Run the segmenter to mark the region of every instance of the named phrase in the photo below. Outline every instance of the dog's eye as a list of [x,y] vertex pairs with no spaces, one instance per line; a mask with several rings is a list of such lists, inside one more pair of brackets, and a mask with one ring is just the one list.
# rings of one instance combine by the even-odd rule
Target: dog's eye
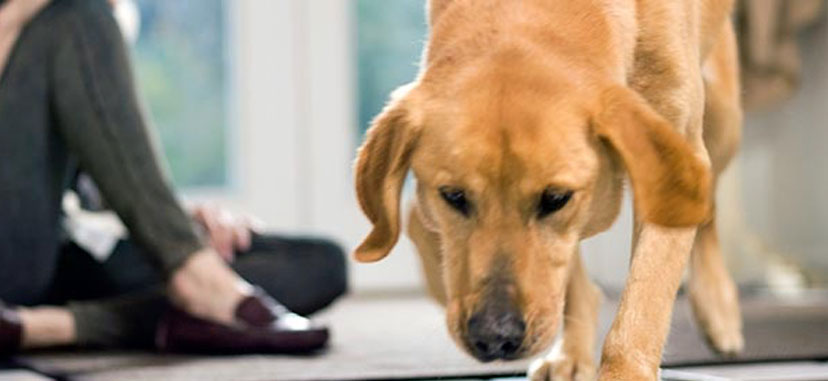
[[539,218],[542,218],[563,208],[572,197],[572,191],[568,191],[562,192],[548,189],[543,192],[540,198],[538,209]]
[[445,187],[441,187],[439,190],[441,196],[451,207],[459,212],[465,216],[469,216],[470,205],[467,199],[464,191],[455,188]]

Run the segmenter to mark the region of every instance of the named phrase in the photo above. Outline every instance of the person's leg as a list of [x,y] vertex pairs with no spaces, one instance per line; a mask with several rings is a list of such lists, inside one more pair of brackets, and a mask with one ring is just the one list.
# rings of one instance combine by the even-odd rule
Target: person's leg
[[252,237],[251,248],[248,252],[239,254],[232,266],[241,276],[250,282],[261,287],[291,310],[302,315],[310,314],[327,306],[347,291],[347,271],[345,254],[339,246],[327,240],[304,238],[290,238],[273,235],[262,235],[256,234]]
[[160,317],[169,305],[161,287],[129,295],[106,299],[70,302],[65,306],[51,306],[21,307],[16,310],[21,322],[23,330],[21,347],[25,349],[31,349],[73,345],[83,347],[128,348],[152,348],[155,331]]
[[181,207],[173,192],[167,176],[157,156],[156,144],[139,104],[128,54],[109,5],[104,0],[65,0],[55,3],[46,10],[49,25],[55,32],[57,40],[52,52],[53,111],[56,131],[64,140],[72,155],[76,157],[81,168],[93,178],[106,200],[128,228],[131,238],[147,249],[165,272],[172,273],[193,253],[203,248],[203,244],[197,235],[189,218]]
[[53,39],[49,55],[53,118],[56,131],[84,170],[88,172],[99,186],[104,197],[128,228],[130,235],[163,270],[168,281],[170,294],[175,303],[192,314],[220,322],[232,322],[235,308],[252,290],[218,256],[213,250],[206,247],[195,231],[192,222],[180,206],[156,157],[155,146],[139,103],[125,46],[108,4],[103,0],[64,0],[53,4],[43,12],[46,17],[33,20],[32,28],[40,21],[51,31]]
[[[315,238],[292,238],[269,234],[253,234],[250,249],[237,255],[231,266],[242,278],[261,288],[292,311],[303,315],[315,312],[327,306],[347,291],[347,273],[345,252],[331,241]],[[115,250],[104,263],[97,262],[86,252],[74,245],[66,245],[59,261],[59,270],[53,290],[58,294],[63,293],[63,300],[84,300],[106,298],[140,291],[159,286],[163,280],[161,274],[153,268],[142,248],[130,240],[123,240],[117,245]]]
[[121,241],[106,262],[101,263],[83,249],[72,243],[65,244],[61,247],[56,274],[43,306],[16,308],[23,328],[22,347],[26,349],[73,345],[88,347],[149,347],[160,315],[168,305],[163,289],[163,278],[139,247],[129,241]]
[[[154,155],[155,151],[133,87],[131,70],[120,33],[104,0],[63,0],[54,2],[29,24],[20,39],[2,79],[0,91],[0,109],[16,111],[0,113],[0,160],[0,203],[0,298],[19,304],[38,304],[47,290],[58,254],[60,201],[71,156],[100,184],[104,196],[129,228],[131,237],[137,241],[164,271],[172,300],[185,311],[208,320],[227,323],[235,320],[237,308],[243,303],[264,303],[261,296],[254,296],[252,287],[235,274],[216,252],[203,244],[193,229],[192,222],[181,209]],[[22,312],[24,329],[35,328],[47,309],[40,308]],[[262,332],[278,338],[278,330]],[[64,310],[56,320],[66,322]],[[103,325],[108,321],[88,320]]]
[[[53,275],[58,251],[61,186],[70,161],[64,146],[54,134],[50,119],[49,49],[52,44],[52,35],[46,28],[29,25],[20,33],[0,79],[0,280],[0,300],[17,305],[32,305],[40,302],[44,296]],[[41,12],[33,23],[41,24],[44,16]]]
[[67,243],[62,247],[54,280],[46,303],[57,304],[64,304],[68,301],[78,301],[104,299],[145,291],[151,288],[162,288],[164,283],[163,274],[152,263],[141,247],[128,240],[122,240],[117,243],[113,251],[105,261],[101,262],[85,250],[74,243]]
[[53,306],[42,306],[38,307],[21,307],[17,309],[22,328],[22,338],[21,347],[27,349],[70,345],[75,344],[77,336],[76,332],[75,319],[71,312],[67,309],[63,307]]
[[[62,249],[57,272],[48,303],[61,304],[72,299],[68,308],[46,307],[26,310],[23,319],[30,322],[25,346],[30,347],[75,344],[82,346],[111,347],[150,347],[158,320],[167,304],[162,291],[163,279],[159,271],[153,268],[142,248],[128,240],[122,240],[105,263],[99,262],[77,245],[67,244]],[[232,267],[246,280],[259,286],[293,312],[304,315],[313,313],[329,305],[347,290],[346,258],[343,250],[332,242],[320,239],[296,238],[254,234],[249,251],[238,253]]]
[[[55,306],[32,306],[48,302],[61,253],[59,219],[62,193],[67,184],[72,160],[63,139],[55,133],[53,101],[54,50],[67,35],[57,24],[72,17],[71,2],[65,1],[51,7],[40,14],[22,31],[0,80],[0,280],[0,308],[15,316],[22,332],[20,347],[32,348],[75,344],[79,338],[102,336],[90,334],[89,325],[98,328],[117,326],[117,321],[82,319],[81,332],[76,331],[77,318],[70,308]],[[3,306],[3,301],[15,304],[16,308]],[[0,348],[0,352],[20,349],[20,348]],[[96,308],[79,308],[85,311]]]
[[107,299],[70,302],[67,306],[75,322],[76,339],[74,344],[82,347],[129,348],[149,348],[153,347],[155,335],[159,320],[169,305],[163,289],[159,287],[128,295]]

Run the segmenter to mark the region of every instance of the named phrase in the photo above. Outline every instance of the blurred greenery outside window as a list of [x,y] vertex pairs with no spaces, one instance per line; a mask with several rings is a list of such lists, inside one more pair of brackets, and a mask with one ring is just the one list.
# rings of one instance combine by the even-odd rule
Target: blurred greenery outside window
[[[227,54],[226,0],[136,0],[141,16],[141,30],[134,52],[138,85],[148,106],[151,119],[160,136],[162,150],[167,160],[176,186],[182,188],[211,188],[227,186],[231,177],[228,147],[229,125],[229,58]],[[423,0],[357,0],[353,2],[356,19],[357,77],[357,102],[360,134],[364,133],[373,117],[381,111],[392,90],[415,79],[422,48],[427,32]]]
[[221,0],[136,0],[141,16],[140,34],[133,53],[139,90],[147,103],[152,121],[160,135],[161,147],[169,165],[176,186],[180,188],[214,188],[228,185],[228,95],[228,61],[226,45],[228,26],[226,21],[225,2]]
[[425,17],[425,0],[356,0],[355,4],[357,58],[357,101],[360,137],[365,132],[370,122],[383,108],[391,91],[415,79],[423,45],[426,40],[427,24]]

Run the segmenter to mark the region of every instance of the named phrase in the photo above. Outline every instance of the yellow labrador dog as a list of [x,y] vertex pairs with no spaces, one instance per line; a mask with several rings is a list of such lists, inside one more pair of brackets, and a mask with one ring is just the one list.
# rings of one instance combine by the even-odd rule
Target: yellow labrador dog
[[[400,196],[406,174],[412,169],[417,181],[416,203],[409,215],[408,231],[421,256],[431,294],[446,305],[448,329],[459,346],[481,361],[525,357],[549,347],[561,323],[564,333],[549,355],[536,361],[529,373],[534,379],[581,380],[656,380],[674,300],[688,261],[690,265],[689,292],[696,316],[714,349],[732,355],[743,347],[737,292],[719,254],[711,195],[718,175],[738,149],[741,118],[735,39],[730,19],[732,0],[434,0],[429,3],[430,36],[418,79],[394,93],[388,106],[374,121],[356,162],[356,185],[359,201],[374,228],[354,254],[359,261],[370,262],[384,258],[397,242],[401,229]],[[608,229],[618,215],[625,178],[631,183],[635,207],[635,233],[630,271],[616,319],[604,343],[601,364],[596,367],[592,358],[600,293],[585,273],[579,254],[579,241]]]

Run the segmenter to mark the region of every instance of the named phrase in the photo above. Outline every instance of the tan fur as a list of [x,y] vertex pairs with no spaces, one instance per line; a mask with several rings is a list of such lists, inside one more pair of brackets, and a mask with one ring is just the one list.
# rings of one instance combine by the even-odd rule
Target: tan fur
[[433,231],[427,228],[420,214],[420,210],[415,204],[410,211],[408,229],[407,231],[418,251],[425,277],[429,293],[434,299],[444,305],[448,302],[444,286],[443,272],[441,267],[440,240],[438,235]]
[[[400,194],[407,171],[412,170],[417,180],[417,200],[407,229],[420,254],[431,294],[446,305],[448,329],[460,347],[466,349],[466,320],[489,298],[486,288],[492,278],[509,278],[508,296],[518,302],[527,326],[523,355],[530,355],[550,345],[563,315],[565,336],[555,352],[534,366],[533,378],[588,379],[596,368],[601,379],[655,379],[674,301],[684,268],[692,252],[691,295],[699,319],[717,350],[734,353],[741,347],[740,321],[734,287],[721,262],[711,211],[713,178],[724,168],[738,145],[740,119],[735,49],[728,17],[732,1],[712,0],[580,0],[576,1],[437,0],[429,2],[430,37],[419,78],[397,94],[372,125],[357,161],[357,193],[362,207],[374,228],[354,254],[361,261],[379,261],[395,246],[400,230]],[[599,294],[585,275],[577,254],[579,241],[607,229],[617,217],[625,175],[632,185],[636,214],[636,230],[629,277],[614,325],[606,340],[600,368],[590,362]],[[574,192],[571,201],[559,211],[542,219],[537,216],[537,202],[545,189]],[[455,211],[440,197],[440,187],[463,189],[472,206],[468,217]],[[697,225],[705,226],[696,238]]]
[[530,376],[532,381],[553,380],[571,380],[575,379],[584,380],[593,380],[596,372],[596,368],[593,361],[595,334],[600,304],[601,294],[598,288],[589,278],[579,256],[575,256],[572,263],[572,267],[567,287],[566,302],[564,312],[564,319],[563,336],[555,345],[546,357],[536,360],[530,367]]
[[[691,269],[688,285],[691,303],[698,322],[714,350],[725,355],[734,355],[741,351],[744,345],[741,333],[741,318],[736,287],[725,267],[720,251],[715,221],[711,221],[699,227],[691,259]],[[740,86],[736,53],[736,42],[733,29],[728,26],[721,30],[719,44],[714,46],[714,51],[705,66],[706,103],[704,119],[704,141],[709,154],[714,175],[719,176],[735,155],[741,139],[742,114],[739,99]]]

